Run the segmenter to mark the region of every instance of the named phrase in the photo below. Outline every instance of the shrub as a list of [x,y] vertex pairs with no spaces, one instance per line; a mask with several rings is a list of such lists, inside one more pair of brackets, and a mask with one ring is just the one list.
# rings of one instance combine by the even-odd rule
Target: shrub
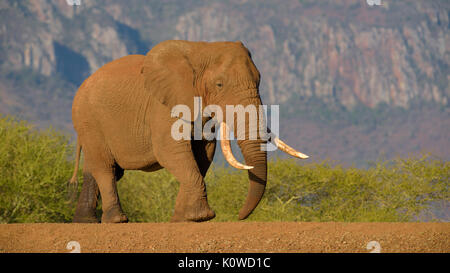
[[117,184],[121,202],[123,209],[130,221],[135,222],[168,222],[173,214],[176,196],[178,192],[179,184],[171,174],[165,170],[161,170],[153,173],[147,173],[139,171],[127,171],[122,179]]
[[[295,160],[278,159],[269,163],[268,182],[265,195],[249,220],[254,221],[310,221],[381,222],[432,220],[439,220],[433,217],[432,205],[438,201],[450,202],[449,185],[450,164],[427,156],[415,157],[384,162],[380,161],[367,170],[334,166],[325,162],[299,165]],[[178,184],[167,171],[163,170],[155,173],[128,172],[118,186],[125,212],[130,216],[130,220],[142,222],[168,221],[173,212],[174,202],[178,189]],[[213,166],[206,178],[209,205],[216,211],[216,218],[212,221],[236,221],[239,210],[245,201],[248,187],[247,173]]]
[[51,129],[40,131],[32,128],[27,122],[18,120],[12,117],[0,116],[0,223],[33,222],[66,222],[72,220],[73,210],[66,201],[66,183],[70,177],[73,170],[73,161],[69,159],[73,156],[73,147],[69,143],[69,138]]

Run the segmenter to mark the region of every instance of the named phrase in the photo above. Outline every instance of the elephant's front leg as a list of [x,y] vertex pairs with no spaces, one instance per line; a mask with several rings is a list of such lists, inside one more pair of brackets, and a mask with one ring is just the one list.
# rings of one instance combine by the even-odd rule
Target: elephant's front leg
[[190,141],[177,141],[169,139],[164,139],[165,145],[159,145],[157,149],[155,146],[155,153],[160,164],[176,177],[180,184],[179,192],[177,196],[174,213],[171,222],[186,221],[206,221],[215,217],[215,213],[209,206],[207,200],[206,187],[205,182],[196,161],[192,150]]
[[176,200],[174,214],[171,221],[175,222],[180,221],[206,221],[215,217],[215,212],[208,206],[205,182],[194,155],[193,147],[190,140],[176,140],[173,134],[172,125],[179,119],[171,117],[170,109],[156,100],[152,104],[150,108],[153,114],[149,116],[149,122],[151,126],[151,139],[153,151],[158,163],[172,173],[179,182],[180,186]]
[[[215,213],[209,206],[207,201],[206,186],[202,177],[199,172],[191,172],[186,169],[184,171],[180,171],[184,174],[175,175],[180,182],[180,188],[176,200],[174,214],[171,220],[172,222],[185,221],[196,221],[196,222],[209,220],[215,217]],[[175,173],[172,169],[172,173]]]

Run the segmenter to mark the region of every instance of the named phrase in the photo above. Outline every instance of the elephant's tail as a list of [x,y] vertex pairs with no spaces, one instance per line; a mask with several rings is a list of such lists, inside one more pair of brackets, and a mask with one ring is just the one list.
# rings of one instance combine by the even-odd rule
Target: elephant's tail
[[77,141],[76,150],[75,165],[73,174],[71,179],[69,180],[68,185],[68,192],[69,198],[72,202],[73,201],[75,200],[78,192],[78,180],[77,178],[79,166],[81,151],[81,146],[79,142],[80,141]]

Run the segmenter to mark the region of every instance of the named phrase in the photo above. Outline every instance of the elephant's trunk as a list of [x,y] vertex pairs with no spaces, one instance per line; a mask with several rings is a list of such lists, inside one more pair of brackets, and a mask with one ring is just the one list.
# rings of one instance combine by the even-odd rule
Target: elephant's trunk
[[256,207],[260,201],[264,193],[267,179],[267,152],[262,150],[262,144],[267,143],[264,141],[259,139],[255,140],[240,140],[238,143],[247,165],[238,162],[232,154],[229,137],[228,127],[225,123],[221,123],[221,147],[225,158],[229,163],[232,166],[239,169],[247,169],[249,172],[249,179],[250,183],[246,201],[239,213],[239,219],[242,220],[248,217],[250,214]]
[[248,193],[246,201],[244,205],[241,209],[239,213],[239,219],[242,220],[248,217],[251,213],[256,207],[260,201],[264,193],[267,180],[267,152],[262,150],[261,145],[267,143],[263,140],[258,139],[256,140],[241,140],[237,142],[241,150],[245,160],[246,164],[254,167],[248,171],[249,182],[249,186]]
[[[237,143],[245,160],[245,164],[254,168],[248,169],[249,185],[247,197],[245,202],[239,213],[239,219],[242,220],[247,218],[257,206],[264,195],[267,178],[267,153],[262,145],[268,142],[262,138],[259,132],[260,126],[266,126],[264,119],[260,120],[261,117],[257,114],[257,122],[252,124],[249,123],[250,114],[245,118],[245,122],[239,122],[235,118],[234,130],[234,134],[238,139]],[[259,96],[251,96],[244,99],[241,98],[240,103],[245,107],[253,104],[256,108],[257,112],[261,106],[261,101]],[[244,134],[242,136],[242,129],[244,129]]]
[[[259,128],[266,125],[263,116],[258,115],[257,122],[250,125],[249,121],[246,117],[245,122],[238,122],[237,118],[234,121],[234,135],[238,137],[238,144],[244,157],[245,165],[238,162],[232,154],[229,139],[229,133],[227,124],[221,123],[221,138],[222,136],[221,146],[226,160],[234,167],[240,169],[247,169],[249,178],[249,187],[246,201],[239,213],[239,220],[247,218],[257,206],[261,199],[264,193],[267,180],[267,152],[262,146],[268,142],[259,134],[264,131]],[[308,158],[308,156],[295,150],[282,141],[274,134],[269,131],[269,140],[273,143],[281,150],[293,156],[304,159]],[[243,100],[238,101],[245,106],[256,106],[256,109],[262,105],[259,97],[254,97],[250,96]],[[244,128],[245,135],[241,135]],[[240,114],[243,115],[242,111]]]

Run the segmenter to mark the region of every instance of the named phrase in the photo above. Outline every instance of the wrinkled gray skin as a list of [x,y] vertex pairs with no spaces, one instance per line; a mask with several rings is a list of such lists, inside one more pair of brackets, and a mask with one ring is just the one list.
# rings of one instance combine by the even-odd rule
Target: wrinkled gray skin
[[[172,221],[206,221],[216,216],[208,205],[204,178],[213,159],[216,142],[203,140],[174,140],[171,136],[171,126],[178,119],[171,117],[170,110],[177,104],[189,105],[193,114],[194,95],[202,97],[204,106],[214,104],[221,106],[225,111],[225,105],[261,105],[259,90],[260,75],[252,60],[249,52],[241,42],[204,42],[166,41],[157,45],[145,55],[130,55],[106,64],[83,82],[74,99],[72,111],[73,123],[78,136],[78,154],[82,148],[84,155],[84,181],[73,221],[78,222],[98,222],[96,215],[97,198],[101,195],[103,213],[101,221],[107,223],[127,222],[127,218],[122,210],[117,191],[116,182],[123,176],[124,170],[134,170],[153,171],[165,168],[176,177],[180,184]],[[239,219],[245,219],[257,205],[263,195],[267,178],[267,154],[259,148],[265,141],[261,139],[251,140],[245,139],[238,142],[246,164],[255,167],[248,171],[249,181],[249,192],[245,203],[239,213]]]

